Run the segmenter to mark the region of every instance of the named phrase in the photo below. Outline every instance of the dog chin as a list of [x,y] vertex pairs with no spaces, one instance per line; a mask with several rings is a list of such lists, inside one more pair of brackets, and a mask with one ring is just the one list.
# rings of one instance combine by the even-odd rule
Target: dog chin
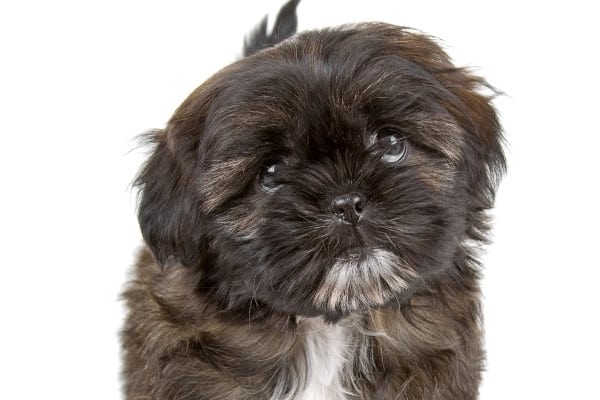
[[407,301],[418,278],[417,273],[411,268],[403,263],[399,257],[386,250],[376,248],[372,249],[353,248],[346,251],[335,258],[325,274],[324,278],[317,290],[312,294],[311,301],[316,311],[331,322],[354,313],[364,313],[391,304],[401,304]]

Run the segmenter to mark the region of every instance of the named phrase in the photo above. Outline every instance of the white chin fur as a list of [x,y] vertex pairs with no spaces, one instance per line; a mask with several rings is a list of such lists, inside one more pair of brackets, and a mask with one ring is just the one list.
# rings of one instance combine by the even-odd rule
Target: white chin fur
[[394,254],[382,249],[374,249],[365,256],[351,255],[346,258],[336,261],[327,273],[320,287],[314,296],[314,303],[329,310],[349,312],[355,310],[370,309],[384,304],[394,299],[395,294],[401,293],[409,287],[408,280],[416,275],[413,269],[406,265]]

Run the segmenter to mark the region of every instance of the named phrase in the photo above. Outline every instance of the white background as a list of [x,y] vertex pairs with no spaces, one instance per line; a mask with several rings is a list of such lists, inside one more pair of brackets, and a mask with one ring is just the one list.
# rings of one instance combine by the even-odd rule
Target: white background
[[[240,54],[242,36],[267,11],[277,9],[279,1],[218,1],[207,2],[39,1],[2,2],[0,6],[0,263],[0,399],[119,399],[119,346],[117,337],[123,314],[118,298],[140,239],[135,214],[135,196],[128,186],[142,160],[142,152],[134,151],[136,134],[163,126],[178,104],[202,81]],[[487,253],[484,283],[488,362],[480,399],[599,399],[599,278],[598,151],[600,133],[598,15],[591,2],[558,2],[404,1],[304,0],[299,9],[300,29],[367,20],[380,20],[414,27],[441,38],[458,65],[471,65],[507,95],[496,101],[508,138],[509,172],[498,193],[494,244]]]

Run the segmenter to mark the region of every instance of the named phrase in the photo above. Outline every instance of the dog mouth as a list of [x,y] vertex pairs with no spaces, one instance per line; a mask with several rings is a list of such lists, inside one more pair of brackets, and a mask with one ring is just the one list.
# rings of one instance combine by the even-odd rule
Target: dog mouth
[[355,258],[363,256],[367,256],[371,251],[372,249],[366,245],[360,244],[355,244],[357,245],[352,245],[340,250],[336,256],[335,259],[342,258]]
[[351,264],[356,265],[361,264],[366,261],[373,255],[374,249],[369,246],[360,244],[348,246],[337,251],[331,259],[334,264]]
[[333,259],[338,260],[355,260],[357,261],[366,259],[375,250],[373,246],[369,245],[363,236],[358,232],[357,232],[344,238],[340,238],[340,245],[334,255]]

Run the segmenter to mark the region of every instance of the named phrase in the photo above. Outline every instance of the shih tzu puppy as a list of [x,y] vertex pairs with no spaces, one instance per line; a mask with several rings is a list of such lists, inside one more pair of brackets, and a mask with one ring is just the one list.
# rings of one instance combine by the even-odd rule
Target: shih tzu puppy
[[500,125],[490,98],[482,94],[487,82],[464,69],[457,68],[434,40],[416,31],[382,23],[365,23],[296,34],[295,9],[298,1],[291,0],[280,12],[272,34],[268,36],[264,22],[245,44],[245,57],[217,73],[193,92],[176,111],[165,129],[148,134],[154,149],[136,180],[140,191],[139,222],[147,246],[141,251],[133,280],[125,292],[128,314],[122,337],[124,352],[124,389],[127,399],[264,400],[300,399],[305,400],[467,400],[476,398],[484,359],[476,252],[488,233],[487,211],[492,207],[496,187],[504,168]]

